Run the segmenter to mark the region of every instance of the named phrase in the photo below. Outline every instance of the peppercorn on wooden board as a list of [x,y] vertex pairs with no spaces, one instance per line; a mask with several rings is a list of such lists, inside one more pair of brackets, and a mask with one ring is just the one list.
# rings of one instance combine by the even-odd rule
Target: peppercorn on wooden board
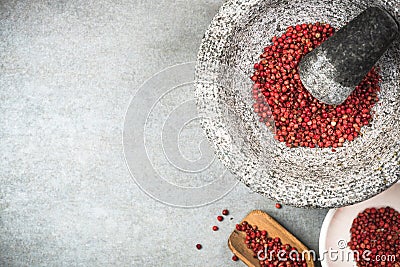
[[[266,213],[262,211],[258,210],[254,210],[245,217],[242,222],[245,221],[252,225],[256,225],[259,230],[263,230],[267,231],[267,236],[272,238],[279,237],[283,244],[288,244],[298,249],[299,253],[301,253],[304,251],[309,251],[307,247],[304,245],[294,236],[270,216]],[[240,260],[248,266],[253,267],[259,267],[260,265],[258,259],[253,257],[253,253],[251,249],[247,248],[247,245],[244,243],[246,235],[245,232],[239,231],[235,229],[230,236],[228,241],[228,245],[234,254],[238,256]],[[308,267],[314,267],[314,261],[308,257],[309,254],[305,253],[305,257]]]

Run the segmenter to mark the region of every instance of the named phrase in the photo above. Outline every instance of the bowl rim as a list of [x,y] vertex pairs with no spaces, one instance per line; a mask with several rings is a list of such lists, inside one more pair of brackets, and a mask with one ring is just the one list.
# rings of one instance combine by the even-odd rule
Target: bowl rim
[[[329,227],[332,220],[338,209],[339,208],[334,208],[336,209],[330,209],[326,215],[323,221],[323,223],[321,227],[319,239],[319,255],[323,255],[324,252],[327,251],[326,246],[327,236]],[[325,257],[321,262],[321,266],[324,267],[329,267],[327,261]]]
[[[320,232],[318,246],[319,244],[319,249],[318,249],[320,257],[327,250],[326,243],[327,245],[328,232],[330,228],[331,224],[332,221],[338,211],[343,208],[349,209],[350,208],[358,209],[359,205],[352,205],[344,207],[331,209],[327,212],[327,213],[323,221]],[[329,267],[328,263],[327,258],[325,258],[321,261],[321,266],[324,267]],[[391,186],[390,189],[394,186],[400,185],[400,181]],[[369,201],[373,201],[370,199],[366,199],[364,202]],[[383,198],[383,194],[385,194],[386,190],[385,191],[381,193]],[[378,195],[374,197],[379,197],[379,195]],[[356,204],[362,204],[362,202],[359,203]]]

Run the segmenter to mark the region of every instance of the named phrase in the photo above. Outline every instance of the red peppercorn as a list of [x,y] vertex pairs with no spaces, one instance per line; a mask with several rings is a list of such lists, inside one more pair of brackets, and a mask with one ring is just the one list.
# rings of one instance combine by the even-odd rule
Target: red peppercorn
[[282,207],[283,206],[279,203],[276,203],[275,206],[277,209],[281,209]]
[[[358,215],[353,221],[350,231],[351,239],[348,243],[348,245],[352,250],[357,251],[361,255],[367,250],[369,250],[369,261],[363,257],[359,257],[357,260],[357,266],[376,266],[380,265],[385,266],[397,266],[400,258],[397,251],[400,247],[399,231],[400,219],[400,213],[390,207],[383,207],[378,209],[374,208],[368,208],[358,214]],[[384,255],[395,255],[396,258],[394,264],[388,264],[384,261],[379,261],[380,257],[376,257]]]
[[223,217],[221,216],[217,216],[217,220],[219,221],[223,221]]
[[281,36],[272,37],[272,45],[265,47],[260,61],[254,65],[255,71],[251,78],[254,82],[252,94],[255,101],[254,110],[259,116],[261,121],[268,127],[276,127],[275,139],[281,142],[285,142],[288,147],[306,147],[313,148],[318,147],[323,148],[330,147],[334,148],[341,147],[346,140],[350,142],[359,136],[363,125],[369,125],[372,119],[371,110],[378,100],[377,94],[380,90],[379,83],[381,79],[378,68],[373,68],[343,104],[336,106],[324,104],[312,96],[302,85],[298,71],[298,65],[302,57],[317,47],[328,38],[334,34],[334,29],[331,25],[318,22],[314,24],[304,24],[288,27],[285,33]]
[[196,244],[196,248],[199,250],[202,249],[202,245],[200,244]]
[[[283,244],[279,237],[272,238],[267,236],[267,232],[264,230],[260,231],[255,225],[253,226],[244,221],[240,225],[242,230],[246,235],[244,239],[244,244],[245,242],[247,248],[253,253],[253,257],[255,258],[267,256],[267,258],[265,261],[259,259],[259,265],[264,267],[275,266],[302,266],[300,267],[307,266],[307,264],[304,257],[291,257],[290,251],[294,251],[298,252],[298,249],[287,244]],[[287,251],[286,255],[282,255],[281,251]],[[269,250],[267,255],[264,254],[265,250]]]
[[236,224],[236,230],[241,231],[242,231],[242,226],[238,224]]
[[219,230],[218,226],[214,226],[213,225],[212,230],[215,231]]
[[235,255],[232,256],[232,261],[237,261],[240,259]]
[[229,211],[226,209],[225,208],[222,212],[222,214],[226,216],[229,215]]

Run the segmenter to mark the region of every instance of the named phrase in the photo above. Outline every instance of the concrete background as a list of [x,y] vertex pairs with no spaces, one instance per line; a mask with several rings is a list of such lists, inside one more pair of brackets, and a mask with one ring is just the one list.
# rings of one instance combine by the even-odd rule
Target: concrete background
[[[0,266],[244,266],[231,261],[231,254],[226,244],[227,239],[235,224],[253,208],[267,211],[312,249],[318,250],[319,230],[326,211],[298,209],[284,206],[281,210],[274,209],[274,203],[250,192],[245,186],[239,184],[224,198],[207,206],[192,209],[176,208],[162,204],[142,192],[132,179],[124,161],[122,134],[125,113],[131,98],[142,83],[155,73],[171,65],[194,60],[203,34],[222,2],[214,0],[146,1],[85,1],[81,0],[51,1],[17,1],[5,0],[0,2],[0,149],[1,153],[0,170]],[[233,218],[217,224],[215,218],[223,208],[228,208]],[[215,224],[220,225],[220,231],[212,232],[210,227]],[[205,246],[200,252],[195,249],[196,242]]]

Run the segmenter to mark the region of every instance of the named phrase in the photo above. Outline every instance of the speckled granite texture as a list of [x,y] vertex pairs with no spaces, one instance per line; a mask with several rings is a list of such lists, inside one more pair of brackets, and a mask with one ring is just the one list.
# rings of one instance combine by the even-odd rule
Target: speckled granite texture
[[[125,163],[122,145],[122,133],[125,113],[131,98],[143,82],[157,72],[173,64],[195,60],[201,38],[222,2],[217,0],[139,1],[76,0],[62,1],[0,1],[0,152],[0,266],[199,266],[233,266],[226,242],[234,223],[243,217],[252,209],[262,209],[267,211],[290,230],[309,247],[317,249],[319,229],[326,211],[297,209],[284,206],[283,210],[275,210],[273,202],[251,192],[243,185],[239,185],[223,199],[211,205],[194,209],[183,209],[166,206],[148,197],[132,180]],[[225,221],[218,232],[212,232],[210,227],[215,223],[215,216],[224,208],[229,208],[234,219]],[[199,252],[193,246],[200,241],[205,248]]]
[[364,11],[338,31],[320,46],[305,56],[302,60],[299,67],[299,73],[303,84],[310,93],[315,97],[325,103],[333,105],[338,105],[344,102],[355,89],[376,63],[383,55],[399,35],[399,30],[398,25],[393,16],[385,10],[379,7],[373,6]]
[[196,72],[198,81],[196,93],[200,112],[206,118],[202,123],[207,135],[212,142],[221,161],[246,184],[254,191],[284,203],[305,207],[336,207],[355,203],[371,197],[387,188],[400,178],[399,134],[400,128],[399,112],[400,106],[400,71],[400,41],[395,42],[378,63],[382,70],[383,80],[381,84],[380,102],[374,109],[374,120],[371,127],[362,127],[363,136],[345,144],[334,153],[328,148],[321,149],[299,148],[291,149],[273,139],[273,134],[266,126],[259,122],[257,116],[252,110],[251,84],[250,77],[254,63],[258,61],[260,52],[273,36],[281,34],[287,26],[316,21],[329,22],[336,28],[341,27],[373,3],[382,3],[385,8],[398,17],[400,5],[398,1],[335,1],[327,0],[315,1],[293,0],[289,1],[259,0],[232,0],[225,3],[214,19],[206,34],[199,52]]

